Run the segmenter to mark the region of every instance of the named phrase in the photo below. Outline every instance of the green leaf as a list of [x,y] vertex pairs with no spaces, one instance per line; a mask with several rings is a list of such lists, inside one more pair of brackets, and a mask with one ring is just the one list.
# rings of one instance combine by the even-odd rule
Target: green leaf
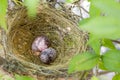
[[96,76],[92,76],[91,80],[99,80]]
[[76,72],[77,71],[90,70],[91,69],[98,63],[99,57],[98,55],[86,52],[86,53],[79,54],[73,57],[73,58],[70,63],[68,71],[68,73]]
[[115,0],[108,0],[110,1],[106,0],[92,0],[92,2],[90,3],[92,3],[103,12],[106,13],[107,13],[108,16],[112,16],[117,18],[120,19],[120,15],[117,13],[120,13],[120,4]]
[[25,0],[24,3],[26,7],[27,5],[28,14],[29,16],[34,17],[36,16],[37,11],[37,7],[39,3],[39,0]]
[[120,72],[120,50],[109,50],[109,51],[105,53],[102,57],[102,60],[104,65],[107,70],[116,72]]
[[79,26],[80,26],[88,22],[88,20],[89,22],[91,18],[85,18],[87,19],[83,19],[79,22]]
[[4,14],[5,16],[7,9],[7,4],[8,6],[7,1],[8,0],[1,0],[0,3],[0,14]]
[[75,1],[73,0],[66,0],[67,3],[73,3]]
[[33,77],[25,76],[21,76],[16,74],[15,76],[15,80],[36,80],[32,78]]
[[100,54],[100,50],[101,44],[99,39],[94,36],[95,35],[90,34],[89,36],[90,38],[87,44],[90,45],[95,52],[95,53]]
[[107,70],[104,65],[102,61],[99,61],[99,65],[98,63],[99,68],[103,70]]
[[91,20],[87,23],[84,25],[79,26],[81,27],[81,28],[86,30],[95,36],[97,37],[95,38],[103,38],[114,39],[118,39],[120,36],[120,30],[119,32],[120,28],[120,21],[119,23],[120,20],[117,19],[112,17],[97,17]]
[[116,49],[113,43],[110,39],[103,39],[102,41],[102,45],[111,49]]
[[96,6],[91,3],[90,10],[90,18],[97,17],[95,16],[100,16],[101,13],[100,9],[96,7]]
[[0,25],[3,29],[7,31],[7,26],[5,16],[0,16]]
[[112,79],[113,80],[120,80],[120,74],[116,74]]
[[6,15],[7,7],[8,3],[7,0],[1,0],[0,3],[0,25],[3,29],[7,30],[6,17],[5,19]]

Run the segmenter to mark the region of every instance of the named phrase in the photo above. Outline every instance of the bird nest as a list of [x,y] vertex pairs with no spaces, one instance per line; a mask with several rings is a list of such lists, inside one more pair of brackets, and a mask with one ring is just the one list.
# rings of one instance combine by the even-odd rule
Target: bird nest
[[[9,15],[8,18],[8,26],[9,30],[7,34],[7,54],[5,54],[10,56],[21,63],[22,64],[27,68],[29,68],[29,71],[41,73],[39,74],[44,75],[52,75],[56,76],[61,75],[63,74],[64,76],[67,72],[67,69],[70,59],[75,55],[79,53],[83,52],[87,50],[86,42],[87,36],[86,32],[84,32],[78,28],[78,25],[71,19],[69,17],[65,12],[61,11],[45,6],[39,6],[37,12],[37,16],[34,18],[29,18],[27,15],[27,11],[25,8],[21,8],[15,12],[14,17],[13,15],[11,19]],[[40,57],[35,55],[34,54],[31,48],[33,42],[35,38],[39,36],[43,36],[43,35],[47,37],[50,41],[50,47],[54,48],[56,50],[57,56],[55,60],[51,63],[49,64],[45,64],[40,61]]]

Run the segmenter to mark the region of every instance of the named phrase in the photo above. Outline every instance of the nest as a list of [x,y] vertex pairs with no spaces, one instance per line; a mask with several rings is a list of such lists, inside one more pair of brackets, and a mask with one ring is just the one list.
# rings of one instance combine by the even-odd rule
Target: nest
[[[7,44],[8,46],[7,51],[8,51],[7,55],[8,55],[20,62],[32,71],[36,71],[40,73],[42,75],[52,75],[57,76],[63,74],[64,76],[67,72],[67,69],[70,59],[75,55],[79,53],[83,52],[87,50],[86,42],[87,38],[87,34],[78,28],[78,25],[71,19],[69,17],[65,12],[61,11],[41,5],[41,6],[38,7],[37,15],[36,17],[32,19],[27,16],[27,11],[25,8],[21,8],[15,12],[14,17],[13,15],[11,19],[9,15],[8,18],[8,26],[9,30],[7,34]],[[33,41],[37,36],[41,36],[42,35],[47,36],[49,39],[51,44],[50,47],[54,48],[58,54],[56,59],[55,60],[55,61],[48,65],[41,62],[39,56],[37,56],[33,55],[33,53],[31,49],[31,46]]]

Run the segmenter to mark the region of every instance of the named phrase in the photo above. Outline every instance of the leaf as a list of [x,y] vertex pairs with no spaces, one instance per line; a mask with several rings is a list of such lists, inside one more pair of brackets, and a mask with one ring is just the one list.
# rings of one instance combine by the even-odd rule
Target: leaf
[[27,6],[28,11],[28,15],[31,17],[35,17],[37,12],[37,7],[39,3],[39,0],[25,0],[24,2],[25,6]]
[[90,18],[97,17],[95,16],[100,16],[101,13],[100,9],[96,7],[96,6],[91,3],[90,10]]
[[3,17],[0,16],[0,28],[1,27],[5,30],[7,31],[7,26],[5,16],[1,16]]
[[98,55],[87,52],[85,53],[79,54],[73,57],[73,58],[70,63],[68,71],[68,73],[76,72],[77,71],[90,70],[91,69],[98,63],[99,57]]
[[73,0],[66,0],[67,3],[73,3],[75,1]]
[[112,79],[113,80],[120,80],[120,74],[116,74]]
[[16,74],[15,76],[15,80],[36,80],[32,78],[33,77],[25,76],[21,76]]
[[120,50],[109,50],[109,51],[105,53],[102,57],[102,60],[104,65],[107,70],[116,72],[120,72]]
[[89,20],[90,22],[90,18],[85,18],[87,19],[83,19],[79,22],[79,26],[80,26],[88,22]]
[[110,39],[103,39],[102,41],[102,45],[111,49],[116,49],[114,45]]
[[98,63],[99,68],[103,70],[107,70],[104,65],[102,61],[99,61],[99,65]]
[[81,28],[86,30],[95,36],[97,37],[95,38],[103,38],[114,39],[118,39],[120,36],[120,30],[119,32],[120,28],[120,24],[118,19],[111,17],[97,17],[91,20],[87,23],[84,25],[79,26],[81,27]]
[[99,0],[95,1],[97,0],[92,0],[92,2],[90,3],[92,3],[103,12],[106,13],[107,13],[108,16],[112,16],[117,18],[120,19],[120,15],[117,13],[120,13],[120,5],[117,1],[113,0],[108,0],[110,1],[104,0]]
[[1,0],[0,3],[0,15],[3,14],[5,15],[7,10],[7,0]]
[[92,76],[91,80],[99,80],[96,76]]
[[6,17],[5,19],[6,15],[7,7],[8,3],[7,0],[1,0],[0,3],[0,25],[3,29],[7,30]]
[[101,45],[100,40],[95,37],[94,35],[90,34],[89,36],[90,38],[88,42],[86,43],[91,46],[95,52],[95,53],[100,54],[100,49]]

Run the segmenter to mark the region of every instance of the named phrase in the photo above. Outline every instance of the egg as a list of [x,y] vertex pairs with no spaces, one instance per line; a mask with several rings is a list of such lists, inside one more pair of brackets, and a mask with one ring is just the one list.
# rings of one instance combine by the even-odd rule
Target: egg
[[40,51],[40,52],[45,49],[49,47],[49,43],[50,43],[48,38],[45,36],[37,36],[39,37],[35,38],[32,44],[32,51],[36,52]]
[[52,48],[48,48],[44,50],[41,52],[40,58],[41,62],[46,63],[44,64],[49,64],[55,60],[57,56],[56,50]]

